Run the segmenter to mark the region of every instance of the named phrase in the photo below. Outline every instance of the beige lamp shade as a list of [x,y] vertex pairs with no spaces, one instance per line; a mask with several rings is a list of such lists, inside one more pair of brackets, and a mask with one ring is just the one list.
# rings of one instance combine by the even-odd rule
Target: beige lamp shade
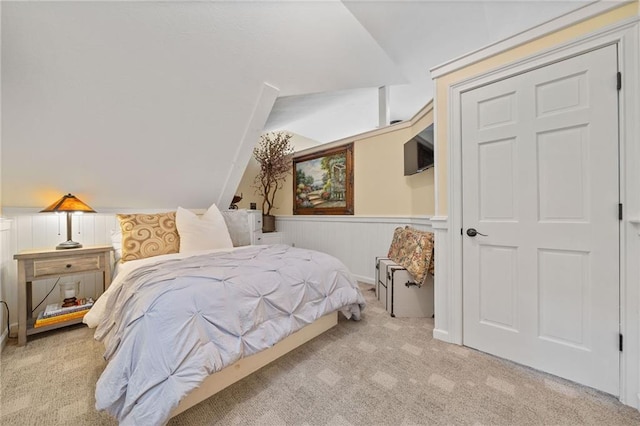
[[55,249],[62,249],[81,248],[82,246],[79,242],[75,242],[71,240],[72,230],[72,213],[77,212],[92,213],[96,213],[93,209],[72,194],[67,194],[54,203],[39,212],[67,212],[67,241],[59,244]]

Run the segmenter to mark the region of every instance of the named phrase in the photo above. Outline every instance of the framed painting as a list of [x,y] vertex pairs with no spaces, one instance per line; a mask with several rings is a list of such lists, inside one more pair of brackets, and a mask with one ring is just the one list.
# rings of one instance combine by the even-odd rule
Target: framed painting
[[341,215],[354,215],[353,200],[353,144],[349,144],[338,147],[328,149],[298,157],[294,157],[293,162],[294,180],[293,193],[294,197],[293,214],[302,215],[320,215],[324,214]]

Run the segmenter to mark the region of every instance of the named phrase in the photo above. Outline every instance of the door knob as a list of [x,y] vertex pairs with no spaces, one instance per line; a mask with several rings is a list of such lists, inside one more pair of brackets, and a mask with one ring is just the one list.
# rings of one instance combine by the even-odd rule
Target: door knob
[[487,235],[479,232],[474,228],[468,228],[466,232],[466,234],[470,237],[475,237],[476,235],[487,236],[489,235]]

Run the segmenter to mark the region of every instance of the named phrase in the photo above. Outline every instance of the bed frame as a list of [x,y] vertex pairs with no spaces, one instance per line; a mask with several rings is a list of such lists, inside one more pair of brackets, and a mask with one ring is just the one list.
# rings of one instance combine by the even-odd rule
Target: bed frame
[[240,360],[218,372],[208,376],[202,384],[182,399],[179,405],[171,412],[171,417],[175,416],[197,404],[261,368],[333,327],[337,324],[337,311],[324,316],[300,330],[287,337],[270,348]]

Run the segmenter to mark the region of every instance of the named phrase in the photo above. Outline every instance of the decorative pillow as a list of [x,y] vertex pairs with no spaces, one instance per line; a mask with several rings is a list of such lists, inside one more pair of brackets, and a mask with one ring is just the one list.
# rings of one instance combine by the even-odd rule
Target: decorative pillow
[[180,235],[180,252],[183,253],[211,249],[232,248],[233,244],[223,216],[214,204],[200,217],[185,208],[178,207],[176,215],[176,221],[179,237]]
[[397,263],[399,259],[400,251],[404,242],[403,240],[403,236],[405,228],[401,227],[397,227],[394,231],[391,244],[389,249],[387,257]]
[[111,236],[112,246],[114,249],[114,261],[115,263],[119,262],[122,257],[122,233],[121,229],[111,230]]
[[117,218],[119,222],[122,233],[122,262],[141,259],[165,254],[178,253],[179,251],[180,241],[176,227],[175,219],[176,215],[175,211],[156,214],[118,214]]
[[232,241],[234,247],[250,245],[251,244],[251,240],[248,214],[246,210],[228,210],[221,212],[223,216]]
[[433,277],[435,274],[435,237],[432,233],[431,241],[432,243],[431,256],[428,263],[428,268],[427,268],[429,275],[430,273]]
[[432,264],[433,254],[433,234],[429,232],[420,230],[407,226],[402,234],[404,242],[399,254],[399,259],[394,261],[404,267],[412,276],[417,283],[423,283],[427,273],[433,270]]

